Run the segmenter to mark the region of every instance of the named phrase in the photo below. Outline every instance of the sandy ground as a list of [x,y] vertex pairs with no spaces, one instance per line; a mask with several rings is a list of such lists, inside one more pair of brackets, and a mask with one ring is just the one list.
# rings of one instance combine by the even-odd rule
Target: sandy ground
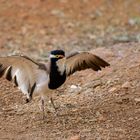
[[[140,37],[139,33],[140,25],[139,9],[140,3],[138,0],[131,0],[122,2],[121,0],[115,1],[117,2],[106,0],[79,0],[70,2],[67,0],[47,0],[25,0],[24,2],[5,0],[0,1],[0,55],[9,55],[17,53],[26,54],[39,61],[46,61],[48,56],[48,52],[53,49],[59,48],[63,49],[67,52],[78,50],[87,50],[100,56],[109,62],[111,66],[99,72],[88,70],[77,72],[69,78],[64,85],[54,92],[53,96],[55,103],[58,108],[58,117],[46,107],[46,117],[43,121],[39,106],[39,98],[35,96],[31,103],[26,104],[22,93],[9,82],[2,78],[0,80],[0,139],[11,140],[86,140],[140,140],[140,51]],[[48,101],[47,103],[50,108]]]

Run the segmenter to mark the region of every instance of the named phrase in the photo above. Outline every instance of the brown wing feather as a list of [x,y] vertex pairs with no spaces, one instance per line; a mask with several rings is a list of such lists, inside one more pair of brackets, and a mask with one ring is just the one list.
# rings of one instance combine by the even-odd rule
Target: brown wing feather
[[[38,80],[40,80],[40,75],[43,76],[43,75],[46,76],[48,74],[49,68],[48,64],[46,64],[38,63],[31,59],[25,56],[9,56],[7,57],[0,57],[0,77],[4,76],[7,80],[14,82],[16,86],[18,86],[23,93],[27,95],[27,102],[31,100],[32,98],[32,96],[35,91],[37,84]],[[47,78],[46,80],[48,80]]]
[[84,70],[90,68],[96,71],[101,70],[102,67],[105,67],[111,65],[104,60],[98,56],[95,55],[87,52],[83,52],[81,53],[75,53],[75,55],[69,56],[66,60],[66,70],[67,76],[68,76],[72,74],[77,71]]
[[[36,81],[35,76],[35,72],[39,67],[40,69],[40,65],[35,62],[31,59],[25,56],[10,56],[6,57],[0,57],[0,77],[4,76],[7,80],[12,81],[16,84],[15,85],[19,86],[19,81],[21,86],[22,84],[22,83],[26,85],[27,86],[29,91],[31,91],[31,87],[32,88]],[[17,73],[18,70],[18,75]],[[20,82],[19,80],[20,78]]]

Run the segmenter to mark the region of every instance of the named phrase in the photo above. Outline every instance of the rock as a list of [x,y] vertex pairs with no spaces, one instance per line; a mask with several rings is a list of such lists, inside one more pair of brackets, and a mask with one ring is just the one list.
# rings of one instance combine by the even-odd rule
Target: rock
[[60,0],[61,3],[67,3],[69,1],[67,0]]
[[122,101],[122,103],[126,104],[130,102],[130,98],[123,98]]
[[88,35],[89,39],[93,40],[97,38],[97,36],[93,34],[88,34],[87,37]]
[[134,99],[136,103],[140,103],[140,98],[136,98]]
[[130,100],[129,98],[124,98],[123,99],[119,99],[119,100],[115,102],[118,104],[127,104],[131,101]]
[[71,89],[75,89],[79,87],[75,85],[71,85],[70,89],[71,87]]
[[75,135],[77,136],[73,136],[69,139],[67,140],[80,140],[81,139],[79,135]]
[[27,33],[28,30],[27,27],[23,26],[21,29],[22,35],[28,34]]
[[112,87],[109,91],[110,93],[116,91],[118,89],[116,87]]
[[69,91],[69,92],[73,93],[72,92],[76,93],[74,92],[79,92],[82,88],[78,85],[71,85]]
[[98,111],[96,112],[97,120],[101,122],[102,122],[106,120],[106,118]]
[[139,43],[140,41],[140,34],[137,34],[136,37],[136,39]]
[[72,28],[76,25],[74,23],[70,22],[69,22],[65,25],[69,28]]
[[127,88],[131,87],[130,81],[129,83],[128,81],[126,82],[122,85],[122,88]]
[[97,38],[96,40],[96,44],[100,46],[102,46],[104,43],[104,39],[102,38]]
[[58,9],[55,9],[51,11],[51,14],[60,18],[66,17],[65,16],[64,12]]
[[133,117],[129,117],[128,119],[129,121],[133,121],[135,119]]
[[113,39],[115,43],[122,42],[130,42],[130,38],[129,35],[116,35],[118,36],[113,36]]
[[128,20],[128,24],[132,26],[139,25],[140,25],[140,17],[134,17],[136,18],[132,18]]

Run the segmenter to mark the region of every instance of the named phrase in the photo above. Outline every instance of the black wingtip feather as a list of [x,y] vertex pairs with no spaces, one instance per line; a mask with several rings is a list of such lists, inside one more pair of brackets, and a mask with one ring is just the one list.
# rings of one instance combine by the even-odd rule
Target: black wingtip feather
[[95,56],[98,62],[97,61],[98,65],[99,66],[105,68],[105,67],[110,66],[110,64],[101,58],[97,56]]
[[11,66],[7,68],[5,72],[5,78],[10,81],[12,80],[12,74],[11,76],[12,67]]

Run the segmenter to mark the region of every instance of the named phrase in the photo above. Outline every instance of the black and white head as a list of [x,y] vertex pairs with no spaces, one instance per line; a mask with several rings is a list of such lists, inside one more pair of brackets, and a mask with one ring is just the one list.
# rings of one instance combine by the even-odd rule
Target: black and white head
[[65,57],[65,52],[62,50],[54,50],[50,52],[50,59],[56,61]]

